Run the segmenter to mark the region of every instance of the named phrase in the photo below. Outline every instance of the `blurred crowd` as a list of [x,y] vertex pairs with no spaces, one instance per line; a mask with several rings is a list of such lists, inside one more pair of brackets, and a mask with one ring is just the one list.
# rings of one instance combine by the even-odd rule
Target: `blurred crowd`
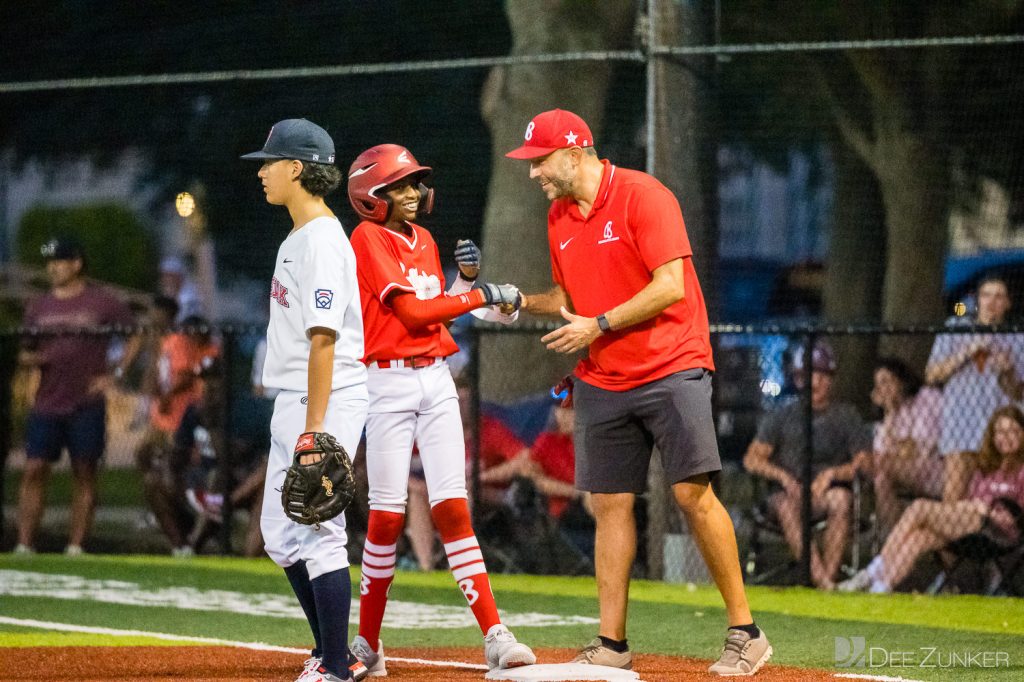
[[[805,524],[811,525],[810,564],[812,582],[821,589],[892,591],[907,585],[924,557],[933,557],[947,575],[962,557],[988,561],[992,587],[1020,568],[1024,514],[1024,334],[960,332],[937,335],[922,377],[898,357],[882,357],[875,362],[870,397],[877,419],[867,422],[853,405],[834,399],[833,387],[840,368],[833,348],[819,340],[806,358],[802,347],[794,353],[792,395],[763,415],[741,464],[758,483],[749,504],[755,529],[774,533],[791,558],[790,576],[804,552]],[[87,277],[86,255],[75,241],[60,237],[43,246],[51,289],[27,307],[23,324],[33,331],[22,343],[18,361],[38,377],[25,431],[26,464],[20,482],[15,553],[33,553],[53,464],[68,451],[73,485],[66,554],[81,554],[93,522],[99,466],[106,444],[105,391],[130,378],[141,399],[139,413],[146,429],[135,454],[150,521],[166,538],[170,553],[180,557],[221,549],[225,512],[245,511],[247,523],[237,550],[247,556],[263,555],[259,516],[268,445],[267,426],[274,396],[260,385],[265,343],[254,344],[247,396],[240,395],[223,362],[223,343],[204,316],[204,307],[181,259],[164,259],[157,279],[159,290],[146,311],[133,311]],[[587,495],[574,489],[573,408],[550,396],[530,396],[511,407],[480,402],[458,358],[453,358],[463,419],[468,480],[478,482],[471,495],[480,538],[497,570],[568,574],[593,572],[594,524]],[[409,484],[408,521],[399,553],[402,568],[424,570],[439,568],[445,559],[433,530],[422,468],[415,456]],[[1005,282],[992,278],[978,284],[976,317],[951,319],[950,324],[997,325],[1004,323],[1012,305]],[[116,334],[60,333],[85,327],[112,329],[137,327],[146,331]],[[366,503],[352,505],[350,527],[358,534]],[[249,415],[228,429],[228,409]],[[635,514],[642,531],[645,513],[641,499]],[[862,546],[871,557],[860,561],[850,554]],[[365,486],[365,465],[360,451],[355,458]],[[806,520],[804,494],[810,493],[810,518]]]

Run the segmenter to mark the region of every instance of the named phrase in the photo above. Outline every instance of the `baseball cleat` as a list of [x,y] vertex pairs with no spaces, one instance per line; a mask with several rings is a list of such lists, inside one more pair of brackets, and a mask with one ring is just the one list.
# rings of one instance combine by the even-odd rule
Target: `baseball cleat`
[[303,669],[299,676],[296,678],[295,682],[307,682],[307,680],[311,679],[312,674],[319,668],[321,662],[321,658],[311,656],[304,661],[303,665]]
[[518,642],[513,634],[502,624],[498,624],[491,627],[484,639],[484,652],[488,667],[492,670],[514,668],[536,663],[536,657],[530,648],[524,644]]
[[571,662],[585,664],[598,665],[627,670],[632,670],[632,654],[629,650],[620,653],[604,645],[598,636],[585,646],[574,658]]
[[350,646],[350,653],[364,665],[368,672],[368,677],[383,677],[387,675],[382,641],[378,640],[378,647],[376,651],[372,649],[365,638],[360,635],[357,635]]
[[718,661],[711,665],[708,669],[710,673],[721,676],[752,676],[766,664],[772,655],[773,650],[763,631],[757,638],[752,638],[746,631],[735,629],[729,629],[722,653]]
[[364,680],[367,676],[367,672],[365,666],[357,660],[353,658],[353,663],[351,663],[348,669],[349,675],[343,679],[321,666],[312,671],[309,676],[303,682],[347,682]]

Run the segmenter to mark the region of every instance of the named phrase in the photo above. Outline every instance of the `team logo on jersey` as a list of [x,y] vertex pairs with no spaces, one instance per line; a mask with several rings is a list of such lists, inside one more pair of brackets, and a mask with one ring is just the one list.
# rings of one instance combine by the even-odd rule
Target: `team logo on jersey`
[[333,291],[329,289],[317,289],[315,292],[315,304],[317,309],[330,309],[333,299]]
[[272,280],[272,286],[270,296],[274,300],[281,305],[286,308],[290,307],[287,298],[288,289],[282,285],[280,281],[275,276]]
[[603,239],[597,243],[602,244],[619,240],[619,236],[614,236],[612,229],[613,221],[609,220],[606,224],[604,228],[603,235]]
[[441,295],[441,286],[439,278],[435,275],[426,273],[419,272],[417,268],[410,268],[407,277],[407,279],[414,290],[418,300],[429,300],[437,297]]

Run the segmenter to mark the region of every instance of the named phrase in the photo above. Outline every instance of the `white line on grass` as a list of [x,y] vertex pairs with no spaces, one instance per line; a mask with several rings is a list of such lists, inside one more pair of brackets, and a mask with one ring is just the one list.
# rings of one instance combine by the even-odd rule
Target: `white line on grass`
[[[199,643],[256,650],[308,655],[309,650],[254,642],[243,642],[212,638],[135,630],[126,630],[24,619],[0,616],[0,624],[24,627],[30,627],[56,631],[76,632],[106,635],[116,637],[143,637],[161,640]],[[388,659],[398,662],[437,667],[449,667],[476,670],[489,670],[487,665],[460,662],[394,657],[389,655]],[[920,682],[909,678],[849,673],[835,673],[833,677],[840,678],[871,680],[881,682]]]
[[922,682],[911,678],[910,678],[863,674],[849,673],[836,673],[832,676],[839,678],[871,680],[883,682]]
[[[256,642],[243,642],[212,638],[133,630],[126,630],[24,619],[19,619],[0,616],[0,624],[60,631],[107,635],[117,637],[143,637],[161,640],[199,643],[256,650],[288,653],[308,656],[309,650],[267,644]],[[387,659],[399,662],[438,667],[450,667],[477,670],[488,670],[487,665],[450,661],[442,661],[394,657],[389,655]]]

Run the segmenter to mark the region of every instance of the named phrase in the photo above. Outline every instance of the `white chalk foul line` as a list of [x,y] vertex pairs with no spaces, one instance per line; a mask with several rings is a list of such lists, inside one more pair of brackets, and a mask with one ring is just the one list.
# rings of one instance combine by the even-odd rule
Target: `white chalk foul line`
[[[117,637],[143,637],[167,641],[188,642],[265,651],[279,652],[300,655],[308,655],[310,650],[252,642],[244,642],[196,636],[189,636],[137,630],[129,630],[13,618],[0,615],[0,624],[24,627],[31,627],[55,631],[76,632],[105,635]],[[390,661],[437,667],[448,667],[475,670],[489,670],[486,665],[452,661],[443,661],[387,656]],[[878,682],[921,682],[910,678],[850,673],[834,673],[833,677],[849,679],[870,680]]]
[[[286,647],[256,642],[244,642],[196,636],[191,636],[136,630],[129,630],[42,621],[27,619],[22,619],[0,616],[0,624],[37,628],[55,631],[75,632],[105,635],[116,637],[143,637],[167,641],[188,642],[264,651],[280,652],[308,656],[310,650],[290,647]],[[450,667],[475,670],[488,670],[487,665],[452,661],[438,661],[434,660],[394,657],[389,655],[387,659],[398,662],[437,667]]]
[[884,676],[882,675],[877,675],[850,673],[836,673],[832,675],[837,678],[868,680],[883,682],[922,682],[911,678]]

